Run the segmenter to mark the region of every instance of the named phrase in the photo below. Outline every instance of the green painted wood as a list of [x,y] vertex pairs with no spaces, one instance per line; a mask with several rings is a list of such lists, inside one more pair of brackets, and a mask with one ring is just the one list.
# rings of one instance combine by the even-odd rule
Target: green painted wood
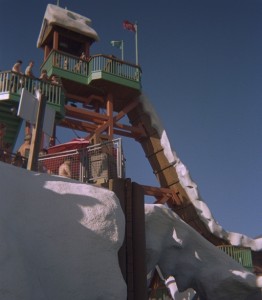
[[16,113],[17,107],[17,103],[16,103],[12,101],[1,101],[0,104],[0,123],[4,123],[6,126],[6,132],[4,138],[4,143],[8,143],[11,144],[12,151],[14,147],[22,124],[22,119],[18,117],[17,117]]
[[109,56],[99,55],[92,56],[89,61],[84,61],[77,57],[58,51],[53,50],[41,67],[41,70],[46,69],[49,77],[54,73],[56,76],[82,84],[88,85],[92,83],[96,80],[103,80],[134,89],[141,90],[141,72],[140,67],[124,62],[120,61],[117,59]]
[[56,85],[36,79],[32,79],[26,76],[22,76],[14,73],[10,71],[5,72],[0,72],[0,102],[7,100],[16,102],[18,106],[20,98],[22,88],[27,89],[30,93],[34,94],[35,90],[40,88],[47,98],[47,103],[50,107],[56,111],[56,118],[61,120],[64,116],[65,112],[64,108],[65,98],[63,89],[61,85]]
[[97,71],[91,73],[88,78],[88,82],[90,85],[93,81],[101,79],[124,86],[139,90],[141,90],[141,86],[140,82],[136,81],[132,79],[129,79],[116,75],[103,71]]
[[239,247],[228,245],[222,245],[217,247],[226,253],[239,263],[245,268],[252,272],[253,270],[253,266],[251,249],[249,248]]

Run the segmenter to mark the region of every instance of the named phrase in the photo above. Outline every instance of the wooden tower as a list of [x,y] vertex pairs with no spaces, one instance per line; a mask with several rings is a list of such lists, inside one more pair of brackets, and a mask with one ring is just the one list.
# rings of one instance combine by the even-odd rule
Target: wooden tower
[[119,122],[134,106],[134,99],[140,95],[141,86],[140,81],[140,77],[141,71],[139,66],[133,65],[122,61],[110,56],[104,55],[96,55],[90,56],[90,46],[99,39],[98,35],[91,27],[91,20],[75,13],[54,5],[49,4],[46,11],[37,44],[37,46],[44,49],[44,61],[40,69],[46,69],[50,77],[54,75],[60,78],[65,94],[65,118],[56,124],[57,125],[82,131],[87,133],[88,138],[97,144],[102,140],[112,140],[115,133],[119,135],[136,136],[142,133],[141,129],[132,126],[120,125]]
[[[64,95],[64,116],[56,119],[56,126],[82,131],[86,134],[86,138],[93,144],[98,144],[105,141],[112,141],[116,135],[138,138],[143,134],[144,130],[138,126],[132,126],[119,123],[138,103],[137,97],[141,94],[141,86],[140,79],[141,71],[139,66],[122,61],[114,57],[106,55],[90,55],[90,48],[93,43],[99,40],[97,33],[91,27],[91,20],[80,15],[57,6],[48,4],[37,43],[37,47],[44,49],[44,61],[40,70],[46,70],[50,79],[54,76],[59,79]],[[142,188],[128,179],[109,180],[107,187],[114,191],[119,199],[126,217],[126,236],[124,244],[119,253],[119,259],[122,272],[127,283],[128,295],[128,300],[146,299],[147,290],[146,284],[144,220],[144,196]],[[54,128],[54,138],[56,131]]]
[[[44,49],[44,60],[41,66],[41,70],[46,70],[49,77],[54,77],[58,79],[58,84],[50,82],[37,82],[44,92],[47,99],[47,104],[56,110],[56,121],[52,141],[56,134],[56,126],[78,130],[84,132],[88,140],[95,144],[105,141],[112,141],[117,136],[132,138],[140,143],[156,177],[161,187],[151,187],[135,184],[128,180],[111,182],[109,187],[117,193],[122,202],[127,219],[127,235],[130,239],[126,241],[126,251],[121,258],[127,262],[123,270],[129,289],[128,299],[143,299],[142,295],[145,291],[145,286],[134,283],[135,277],[139,281],[138,271],[135,276],[129,273],[131,269],[138,270],[145,262],[141,258],[144,238],[141,233],[143,227],[142,216],[144,195],[154,196],[157,203],[167,204],[174,211],[185,221],[209,241],[215,245],[227,245],[228,241],[210,232],[191,200],[186,188],[181,182],[174,166],[176,162],[168,160],[164,147],[161,143],[162,134],[153,125],[153,118],[145,108],[142,97],[141,78],[141,70],[140,66],[123,61],[109,55],[98,54],[90,55],[90,46],[99,40],[98,34],[91,26],[91,20],[76,13],[49,3],[46,10],[37,43],[38,48]],[[13,82],[18,83],[21,76],[10,71],[0,72],[0,120],[7,125],[7,141],[13,144],[20,127],[21,120],[13,114],[11,108],[17,108],[20,96],[19,84],[14,86]],[[132,251],[136,247],[138,257],[134,257]],[[24,76],[25,86],[31,79]],[[123,121],[128,118],[129,124]],[[133,238],[137,233],[138,239]],[[140,294],[135,294],[138,289]],[[142,247],[138,247],[139,241]],[[137,203],[133,199],[138,199]],[[137,261],[138,265],[134,266]]]

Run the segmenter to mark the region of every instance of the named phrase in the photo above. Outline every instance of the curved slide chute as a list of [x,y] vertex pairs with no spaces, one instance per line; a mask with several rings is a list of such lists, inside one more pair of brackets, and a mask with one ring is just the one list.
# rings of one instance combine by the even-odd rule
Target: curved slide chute
[[201,198],[196,184],[191,178],[187,168],[172,149],[166,133],[157,114],[147,97],[142,94],[139,98],[140,102],[128,115],[130,123],[134,126],[142,126],[145,132],[145,136],[139,139],[139,141],[152,168],[162,188],[168,188],[174,191],[175,197],[170,197],[165,203],[181,217],[184,221],[190,225],[209,241],[215,245],[231,245],[236,246],[249,247],[254,251],[262,251],[262,238],[253,239],[241,234],[237,233],[228,232],[223,229],[214,218],[206,203]]

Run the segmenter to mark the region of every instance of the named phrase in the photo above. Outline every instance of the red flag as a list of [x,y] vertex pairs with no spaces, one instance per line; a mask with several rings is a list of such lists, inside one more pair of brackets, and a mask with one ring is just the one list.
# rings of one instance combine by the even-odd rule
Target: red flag
[[132,23],[126,20],[124,21],[123,22],[123,28],[130,31],[136,32],[136,29],[135,24]]

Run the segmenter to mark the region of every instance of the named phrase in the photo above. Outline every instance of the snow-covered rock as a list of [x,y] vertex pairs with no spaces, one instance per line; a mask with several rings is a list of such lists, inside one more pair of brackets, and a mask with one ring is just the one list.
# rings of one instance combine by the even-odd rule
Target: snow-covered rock
[[[191,227],[183,221],[171,210],[163,205],[146,204],[145,208],[147,261],[148,273],[158,265],[164,279],[168,279],[172,275],[179,291],[182,292],[190,288],[194,289],[200,297],[200,299],[225,300],[235,299],[242,300],[262,300],[261,287],[261,278],[257,278],[254,274],[248,271],[224,252],[219,249],[205,239]],[[176,294],[176,285],[170,287],[171,293]]]
[[118,258],[118,251],[123,242],[125,227],[124,216],[117,198],[114,193],[108,190],[59,177],[45,174],[39,174],[5,164],[0,162],[0,299],[7,300],[42,300],[46,299],[65,300],[104,299],[121,300],[126,299],[126,285],[119,267]]

